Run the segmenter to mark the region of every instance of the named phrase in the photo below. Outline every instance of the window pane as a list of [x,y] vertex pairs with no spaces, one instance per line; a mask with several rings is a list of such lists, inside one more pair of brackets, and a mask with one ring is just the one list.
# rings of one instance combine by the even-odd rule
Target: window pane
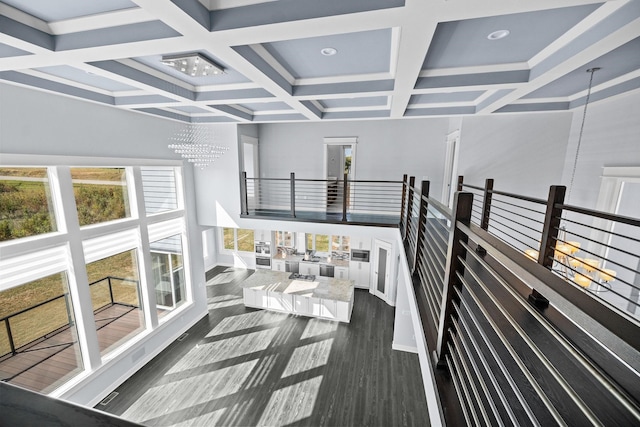
[[223,228],[224,249],[231,250],[235,250],[235,240],[234,233],[235,229],[231,228]]
[[347,252],[351,251],[350,250],[350,237],[348,236],[342,236],[342,251]]
[[332,236],[331,250],[333,251],[344,252],[349,252],[350,250],[350,237],[348,236]]
[[140,302],[138,266],[136,260],[136,250],[131,250],[88,264],[87,269],[98,338],[101,354],[105,354],[121,345],[144,329],[144,322],[142,308]]
[[238,229],[237,231],[238,251],[254,252],[255,248],[254,247],[254,233],[252,229]]
[[79,221],[81,226],[125,218],[130,216],[125,168],[72,168],[71,171]]
[[329,236],[327,235],[322,235],[316,234],[315,237],[315,250],[318,252],[329,252]]
[[48,177],[46,168],[0,168],[0,241],[4,241],[52,232],[57,230],[50,197]]
[[307,251],[313,250],[313,234],[306,233],[305,235],[306,243],[305,247]]
[[182,254],[182,243],[180,235],[176,235],[151,243],[152,268],[154,284],[156,292],[156,303],[158,311],[158,316],[161,317],[181,304],[185,299],[185,289],[184,272]]
[[[47,393],[82,371],[83,367],[73,315],[72,301],[69,295],[66,274],[62,272],[0,292],[0,318],[7,318],[0,329],[0,370],[3,380],[39,392]],[[6,325],[11,333],[10,337]]]
[[142,167],[141,169],[146,215],[172,210],[178,209],[178,200],[175,176],[175,170],[172,168],[150,167]]

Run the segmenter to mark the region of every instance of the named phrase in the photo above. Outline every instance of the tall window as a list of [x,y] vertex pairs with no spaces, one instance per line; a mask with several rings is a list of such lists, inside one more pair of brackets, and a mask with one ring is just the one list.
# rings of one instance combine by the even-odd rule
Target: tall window
[[327,253],[331,251],[329,251],[329,235],[315,234],[307,233],[305,237],[306,237],[306,250],[313,250],[317,252],[323,252]]
[[93,224],[125,218],[130,216],[126,172],[124,168],[71,168],[71,176],[73,181],[78,217],[81,226]]
[[59,272],[0,292],[0,370],[3,380],[28,389],[45,393],[50,391],[82,371],[83,367],[74,319],[72,302],[69,293],[66,272]]
[[88,264],[87,268],[96,328],[101,352],[103,356],[121,345],[144,329],[144,320],[139,289],[139,276],[135,249],[111,256]]
[[151,243],[152,270],[155,289],[156,304],[159,316],[163,316],[167,313],[174,309],[184,301],[186,297],[185,292],[185,278],[182,251],[181,235],[175,235]]
[[[156,323],[155,319],[171,311],[176,312],[187,306],[190,298],[188,257],[182,246],[187,244],[180,166],[174,162],[150,161],[151,166],[112,167],[97,159],[89,159],[86,167],[78,167],[76,158],[56,158],[56,163],[73,162],[74,166],[25,167],[20,164],[25,156],[2,155],[4,163],[0,170],[0,379],[44,393],[52,392],[79,372],[109,363],[114,350],[136,346],[140,336]],[[130,208],[130,199],[144,201],[143,219]],[[141,293],[141,283],[148,283],[155,287],[155,294]],[[76,211],[62,204],[71,197],[75,198]],[[146,227],[149,240],[142,239],[141,227]],[[38,156],[33,161],[41,164],[47,158]],[[176,318],[167,315],[162,320],[167,323]],[[89,354],[92,364],[82,359]],[[152,260],[152,266],[144,265],[145,260]],[[72,242],[82,240],[82,248]],[[134,182],[143,182],[138,188]]]
[[5,168],[0,168],[0,241],[4,241],[52,232],[57,230],[55,218],[52,207],[48,176],[46,168]]
[[255,249],[254,244],[254,230],[249,229],[222,228],[223,245],[223,249],[233,251],[254,252]]

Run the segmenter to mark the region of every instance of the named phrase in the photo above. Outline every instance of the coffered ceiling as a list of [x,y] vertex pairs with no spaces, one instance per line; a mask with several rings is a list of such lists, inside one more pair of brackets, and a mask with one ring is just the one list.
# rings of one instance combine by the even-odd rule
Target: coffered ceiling
[[[594,75],[592,100],[596,101],[640,89],[640,0],[585,1],[567,0],[510,1],[506,0],[199,0],[0,0],[0,81],[191,123],[309,121],[372,118],[424,117],[568,110],[584,104],[589,78],[588,68],[601,67]],[[224,74],[196,77],[163,64],[162,57],[196,52],[224,69]],[[508,29],[507,37],[490,40],[489,34]]]

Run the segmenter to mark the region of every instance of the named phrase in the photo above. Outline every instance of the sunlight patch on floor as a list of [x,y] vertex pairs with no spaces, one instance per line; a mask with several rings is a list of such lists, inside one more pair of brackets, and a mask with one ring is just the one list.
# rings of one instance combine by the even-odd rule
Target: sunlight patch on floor
[[272,342],[278,331],[277,327],[265,330],[241,335],[208,343],[201,343],[192,349],[167,372],[169,374],[175,373],[226,360],[252,353],[265,350]]
[[323,376],[318,376],[308,380],[302,381],[275,391],[271,396],[265,408],[257,425],[262,426],[287,425],[304,419],[308,417],[312,414],[317,396],[322,380]]
[[287,314],[278,313],[262,310],[245,313],[225,318],[212,329],[205,337],[212,337],[223,334],[234,332],[241,330],[269,324],[281,322],[287,318]]
[[285,369],[281,377],[283,378],[322,366],[326,365],[328,360],[333,343],[333,339],[331,338],[295,348]]

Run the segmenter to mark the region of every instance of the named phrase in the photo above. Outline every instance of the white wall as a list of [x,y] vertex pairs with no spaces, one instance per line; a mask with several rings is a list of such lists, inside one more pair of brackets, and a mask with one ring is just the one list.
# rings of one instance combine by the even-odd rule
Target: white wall
[[[0,83],[0,149],[1,153],[24,154],[176,160],[178,156],[167,148],[170,138],[182,125],[166,120],[52,94]],[[197,224],[195,213],[194,175],[190,166],[184,168],[184,179],[191,272],[194,303],[172,322],[166,322],[125,351],[99,368],[93,374],[70,389],[61,397],[80,404],[93,405],[146,363],[156,354],[207,313],[204,268],[202,254],[202,230]]]
[[[587,109],[587,113],[573,187],[569,204],[595,209],[598,195],[603,167],[622,166],[640,166],[640,90],[622,96],[590,104]],[[561,183],[569,189],[583,113],[583,108],[574,109],[570,136],[568,144]]]
[[263,124],[259,126],[260,151],[260,177],[287,178],[292,171],[299,179],[324,179],[324,149],[323,138],[328,137],[358,137],[356,159],[356,180],[401,180],[404,173],[415,176],[418,182],[423,179],[431,180],[432,195],[439,199],[442,185],[443,165],[445,157],[445,137],[448,132],[449,121],[445,118],[421,119],[312,123]]
[[497,114],[489,116],[464,117],[462,123],[458,169],[458,175],[463,175],[465,183],[482,186],[487,178],[494,178],[494,189],[535,197],[547,198],[549,185],[560,184],[564,165],[564,160],[571,121],[571,112],[553,113],[519,114]]

